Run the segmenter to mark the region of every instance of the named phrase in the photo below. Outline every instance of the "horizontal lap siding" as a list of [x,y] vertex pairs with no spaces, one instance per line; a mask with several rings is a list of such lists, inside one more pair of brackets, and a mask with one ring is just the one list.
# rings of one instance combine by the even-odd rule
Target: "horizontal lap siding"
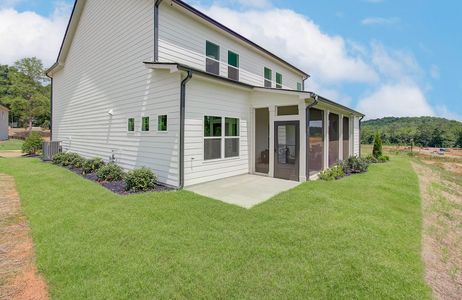
[[[102,157],[107,161],[113,152],[119,165],[126,169],[142,166],[147,166],[156,172],[160,181],[172,185],[178,185],[178,148],[180,75],[161,71],[147,70],[142,63],[153,59],[153,0],[123,1],[124,0],[110,1],[87,0],[80,22],[63,69],[54,75],[53,97],[53,139],[61,141],[65,149],[78,153],[86,157]],[[161,114],[168,114],[168,133],[157,133],[157,116]],[[150,132],[141,132],[141,116],[150,116]],[[127,133],[127,122],[130,117],[135,118],[135,133]],[[109,110],[114,111],[112,116],[108,115]]]
[[283,87],[289,89],[297,89],[297,82],[302,82],[302,76],[294,72],[289,68],[260,53],[254,48],[243,44],[237,41],[223,31],[209,27],[213,25],[206,25],[181,12],[176,8],[169,5],[170,1],[164,2],[165,4],[161,6],[159,18],[159,55],[160,61],[181,63],[201,70],[205,70],[205,50],[206,40],[214,43],[220,46],[220,75],[226,77],[228,73],[227,64],[227,60],[228,50],[232,51],[239,54],[240,64],[240,81],[257,86],[263,86],[264,80],[263,74],[265,66],[271,68],[273,72],[273,81],[276,82],[275,73],[278,72],[283,75]]
[[[250,118],[250,110],[249,101],[250,93],[239,89],[207,81],[193,76],[193,78],[187,86],[186,95],[185,143],[185,185],[191,185],[236,175],[245,174],[249,172],[249,137],[248,133]],[[203,120],[206,115],[210,116],[231,117],[240,118],[240,156],[237,158],[232,158],[209,161],[204,161],[204,137]]]
[[357,156],[360,152],[360,124],[359,117],[354,117],[354,121],[353,126],[354,126],[353,133],[353,154]]

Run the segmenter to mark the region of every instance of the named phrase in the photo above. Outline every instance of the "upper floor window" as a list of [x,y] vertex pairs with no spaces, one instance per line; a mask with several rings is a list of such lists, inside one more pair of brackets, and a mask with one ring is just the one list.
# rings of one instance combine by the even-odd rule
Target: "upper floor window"
[[158,131],[167,131],[167,115],[159,115],[158,118]]
[[298,82],[297,83],[297,91],[302,91],[302,83]]
[[282,87],[282,74],[278,73],[276,73],[276,88],[277,88],[281,89]]
[[133,118],[129,118],[128,121],[128,130],[129,132],[133,132],[135,129],[135,119]]
[[228,51],[228,78],[238,81],[239,79],[239,55],[231,51]]
[[264,78],[265,78],[264,82],[264,86],[270,88],[272,87],[272,70],[266,67],[264,69]]
[[220,54],[220,47],[212,42],[206,41],[206,72],[211,73],[217,75],[219,75],[220,65],[219,66]]

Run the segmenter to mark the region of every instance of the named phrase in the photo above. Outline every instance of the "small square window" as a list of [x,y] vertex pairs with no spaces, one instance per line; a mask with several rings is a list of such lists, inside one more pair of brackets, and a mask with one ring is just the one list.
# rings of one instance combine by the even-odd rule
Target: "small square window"
[[168,123],[167,115],[159,115],[158,118],[158,131],[167,131],[167,121]]
[[225,136],[230,137],[235,137],[239,136],[239,119],[237,118],[230,118],[226,117],[225,120]]
[[142,131],[149,131],[149,117],[142,117]]
[[220,138],[212,138],[210,139],[205,139],[204,142],[204,159],[207,160],[216,159],[220,159],[221,157],[221,143],[222,139]]
[[276,88],[277,88],[281,89],[282,87],[282,74],[278,73],[276,73]]
[[133,118],[129,118],[128,121],[128,130],[129,132],[133,132],[134,131],[135,123],[135,119]]

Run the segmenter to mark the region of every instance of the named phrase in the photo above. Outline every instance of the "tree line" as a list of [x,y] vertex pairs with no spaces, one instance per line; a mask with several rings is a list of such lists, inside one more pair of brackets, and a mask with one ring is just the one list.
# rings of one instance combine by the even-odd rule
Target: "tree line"
[[425,147],[439,147],[443,148],[456,147],[462,147],[462,122],[435,117],[405,117],[401,118],[387,117],[386,118],[364,121],[361,128],[361,142],[365,144],[372,144],[374,141],[374,135],[378,132],[384,144],[393,145],[413,145]]
[[8,65],[0,65],[0,104],[6,107],[10,110],[9,121],[19,127],[27,128],[31,130],[33,126],[40,126],[48,129],[50,126],[50,109],[51,81],[45,75],[45,69],[40,59],[34,57],[30,58],[24,58],[17,61],[12,66]]

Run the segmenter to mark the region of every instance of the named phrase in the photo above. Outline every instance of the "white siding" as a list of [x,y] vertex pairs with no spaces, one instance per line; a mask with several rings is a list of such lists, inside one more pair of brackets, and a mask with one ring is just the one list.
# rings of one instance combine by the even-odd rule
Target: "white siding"
[[354,126],[353,131],[353,155],[358,156],[359,156],[360,150],[360,136],[359,121],[359,117],[354,117],[354,121],[353,126]]
[[164,1],[159,13],[159,60],[165,62],[178,62],[201,70],[205,70],[206,53],[205,54],[207,40],[220,46],[220,76],[228,77],[228,71],[227,62],[229,50],[239,54],[240,64],[240,80],[251,85],[263,86],[264,82],[264,67],[269,67],[273,73],[273,86],[275,88],[276,72],[281,73],[283,77],[283,87],[287,89],[297,89],[297,82],[302,82],[302,76],[286,66],[233,37],[219,28],[214,28],[180,11],[175,4],[170,5],[171,1]]
[[[127,170],[141,165],[149,167],[156,172],[160,181],[172,185],[178,185],[178,145],[180,74],[149,70],[144,67],[143,61],[153,60],[153,0],[142,0],[132,1],[116,0],[110,1],[88,0],[86,4],[63,69],[54,75],[53,85],[53,139],[61,141],[66,149],[79,153],[86,157],[101,157],[107,160],[114,150],[117,163]],[[159,114],[168,114],[168,132],[157,133],[157,118]],[[140,132],[141,116],[150,116],[150,132]],[[135,133],[127,132],[127,122],[130,117],[135,118]],[[111,109],[114,115],[109,115]]]
[[[248,135],[250,115],[250,109],[249,102],[250,92],[214,82],[209,81],[193,76],[192,80],[188,83],[186,94],[185,147],[185,185],[191,185],[236,175],[249,173],[249,140]],[[240,119],[240,155],[236,158],[230,158],[207,161],[204,160],[204,116],[211,116],[232,117]]]

